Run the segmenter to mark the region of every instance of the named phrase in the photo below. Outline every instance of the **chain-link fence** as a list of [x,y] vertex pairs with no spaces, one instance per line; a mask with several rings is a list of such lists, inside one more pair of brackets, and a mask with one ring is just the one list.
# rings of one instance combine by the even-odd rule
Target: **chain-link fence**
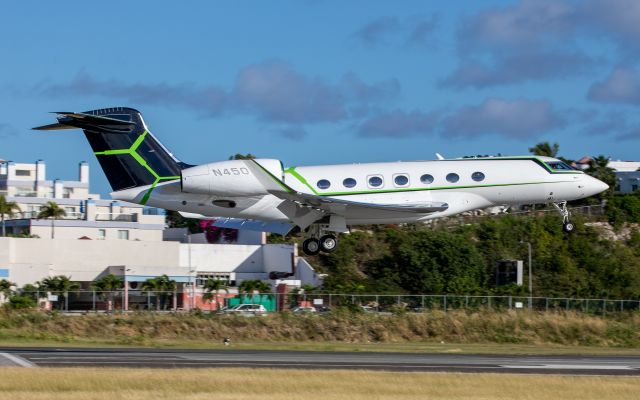
[[292,292],[288,293],[237,294],[224,292],[212,293],[193,292],[189,290],[181,291],[136,291],[132,290],[106,291],[78,290],[66,292],[19,291],[5,297],[4,302],[13,305],[63,311],[74,312],[173,311],[186,311],[197,309],[207,312],[216,312],[243,304],[262,304],[268,312],[300,310],[310,312],[323,312],[345,308],[365,312],[386,314],[402,312],[417,312],[490,309],[497,310],[527,310],[551,312],[568,311],[600,315],[624,312],[636,312],[640,310],[640,300],[555,297],[453,295],[403,295],[369,294],[301,293]]

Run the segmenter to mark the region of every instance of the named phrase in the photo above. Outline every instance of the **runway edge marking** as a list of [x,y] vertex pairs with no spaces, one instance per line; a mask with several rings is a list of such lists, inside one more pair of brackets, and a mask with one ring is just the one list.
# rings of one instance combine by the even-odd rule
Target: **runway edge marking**
[[4,357],[14,363],[20,366],[27,368],[34,368],[38,366],[35,364],[21,357],[13,355],[9,353],[4,352],[0,352],[0,356]]

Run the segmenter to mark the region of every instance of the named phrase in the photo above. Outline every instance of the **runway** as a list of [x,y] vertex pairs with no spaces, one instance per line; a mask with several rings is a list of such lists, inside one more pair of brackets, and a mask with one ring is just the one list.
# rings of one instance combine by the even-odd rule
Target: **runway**
[[640,375],[640,356],[545,356],[485,355],[381,353],[285,351],[239,350],[232,349],[216,350],[105,349],[47,348],[0,348],[0,366],[45,367],[79,367],[180,368],[223,368],[233,367],[256,368],[339,369],[403,371],[490,373],[518,373],[588,375]]

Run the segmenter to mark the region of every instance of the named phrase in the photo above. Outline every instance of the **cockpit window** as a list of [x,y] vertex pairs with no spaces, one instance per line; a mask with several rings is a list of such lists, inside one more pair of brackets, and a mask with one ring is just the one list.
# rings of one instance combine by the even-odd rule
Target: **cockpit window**
[[574,170],[572,167],[563,162],[559,161],[553,161],[549,162],[546,162],[546,165],[553,170],[561,170],[559,171],[565,170],[569,171]]

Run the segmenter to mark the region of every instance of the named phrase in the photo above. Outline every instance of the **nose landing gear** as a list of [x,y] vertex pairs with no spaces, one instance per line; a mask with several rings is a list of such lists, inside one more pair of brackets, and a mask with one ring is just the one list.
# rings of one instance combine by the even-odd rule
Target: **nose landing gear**
[[568,202],[564,201],[560,203],[553,203],[554,207],[556,208],[563,218],[563,231],[567,233],[574,232],[575,226],[570,220],[570,213],[567,207],[567,203]]

